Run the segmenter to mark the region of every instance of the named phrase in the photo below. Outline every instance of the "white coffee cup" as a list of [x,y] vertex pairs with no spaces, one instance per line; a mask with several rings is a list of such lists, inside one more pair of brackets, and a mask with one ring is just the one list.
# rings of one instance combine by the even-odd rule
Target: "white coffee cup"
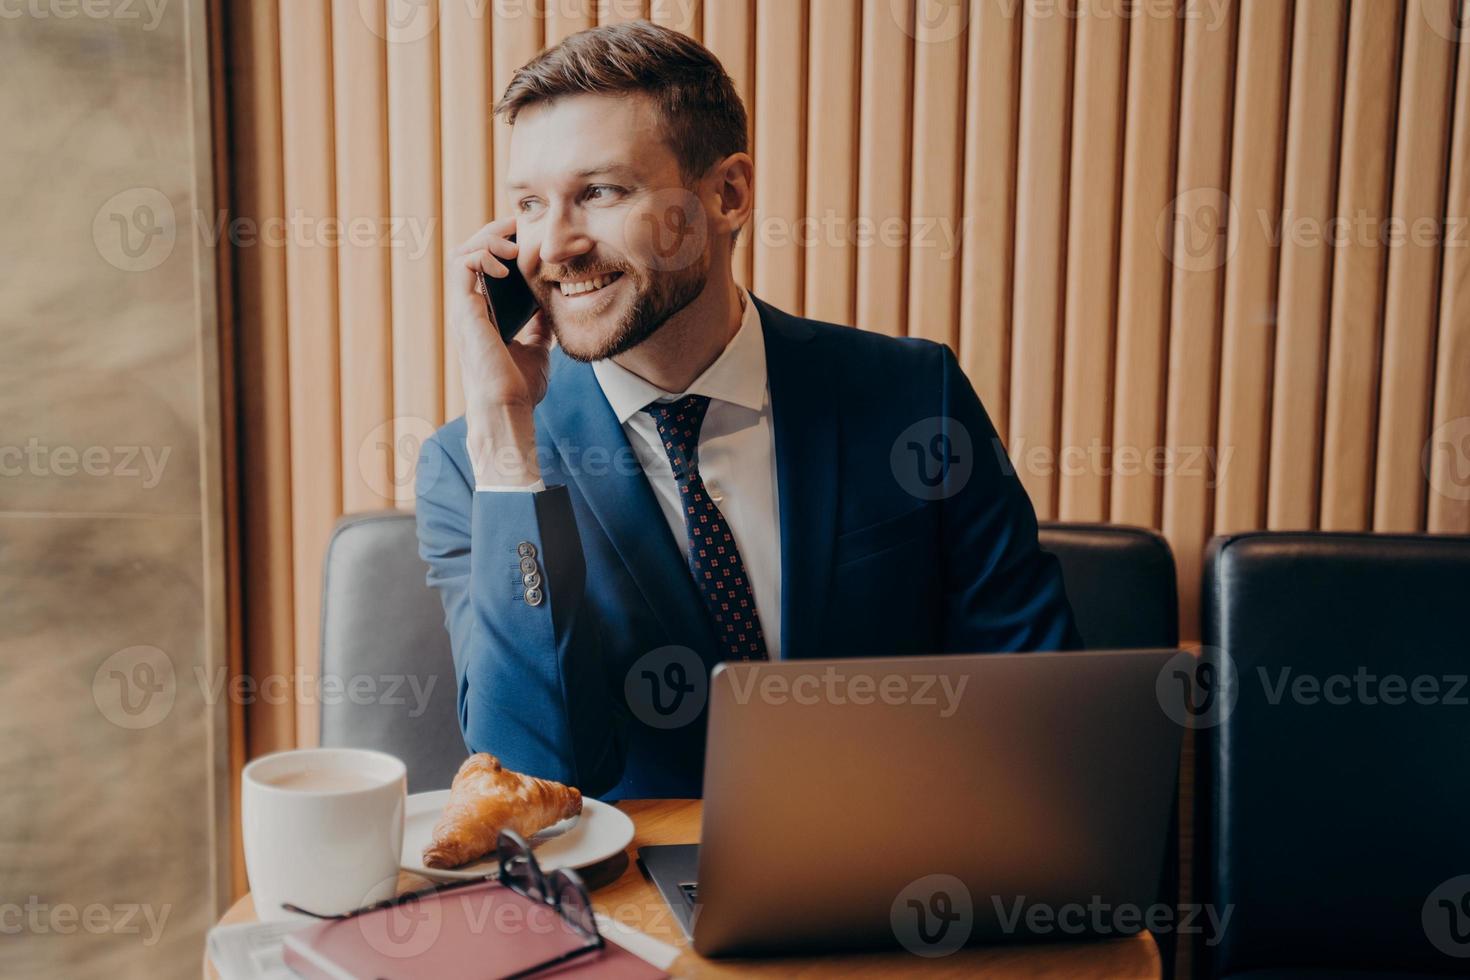
[[406,793],[406,765],[386,753],[359,749],[321,748],[285,751],[264,756],[249,763],[242,772],[242,820],[244,853],[256,913],[262,921],[297,918],[281,907],[286,901],[317,914],[340,914],[395,895],[403,837]]

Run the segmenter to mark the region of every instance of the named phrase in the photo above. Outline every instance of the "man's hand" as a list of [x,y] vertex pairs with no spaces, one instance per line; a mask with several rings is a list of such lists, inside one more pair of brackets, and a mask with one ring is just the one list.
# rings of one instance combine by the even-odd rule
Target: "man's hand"
[[504,262],[515,261],[519,245],[508,238],[516,226],[513,217],[488,223],[456,249],[449,260],[447,309],[459,352],[466,409],[468,447],[478,484],[530,486],[540,478],[532,411],[547,392],[551,335],[538,312],[507,346],[490,320],[484,296],[477,289],[477,269],[499,279],[509,274]]

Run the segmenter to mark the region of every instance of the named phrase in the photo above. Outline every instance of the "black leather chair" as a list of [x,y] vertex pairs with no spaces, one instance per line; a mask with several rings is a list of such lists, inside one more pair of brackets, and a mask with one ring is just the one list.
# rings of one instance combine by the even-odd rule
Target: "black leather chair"
[[[337,678],[338,691],[330,691],[324,681],[320,736],[322,745],[380,749],[406,761],[410,792],[447,788],[467,752],[457,719],[456,678],[441,601],[426,585],[427,567],[418,555],[414,515],[399,510],[345,516],[334,529],[325,558],[320,667],[325,678]],[[351,684],[360,685],[356,697]]]
[[[1470,965],[1470,877],[1470,846],[1470,688],[1463,681],[1470,668],[1470,537],[1264,532],[1215,539],[1206,556],[1203,611],[1204,641],[1230,669],[1219,673],[1217,723],[1200,731],[1197,760],[1196,896],[1232,916],[1218,943],[1197,945],[1196,961],[1207,975],[1253,978],[1466,975]],[[1414,703],[1413,678],[1435,678],[1437,704]],[[1382,683],[1391,674],[1405,679],[1405,686]]]
[[[321,657],[322,673],[333,686],[324,690],[320,733],[322,745],[377,748],[403,758],[409,767],[410,792],[447,787],[466,752],[457,720],[455,675],[440,599],[425,585],[426,567],[418,555],[413,515],[399,510],[344,516],[335,528],[325,558]],[[1167,544],[1150,530],[1106,525],[1054,524],[1041,527],[1042,546],[1058,556],[1084,639],[1093,648],[1174,646],[1177,641],[1174,565]]]
[[1066,589],[1085,646],[1090,649],[1166,648],[1178,646],[1178,610],[1176,572],[1172,551],[1163,537],[1152,530],[1132,526],[1084,523],[1047,523],[1040,525],[1040,547],[1056,556],[1061,566]]

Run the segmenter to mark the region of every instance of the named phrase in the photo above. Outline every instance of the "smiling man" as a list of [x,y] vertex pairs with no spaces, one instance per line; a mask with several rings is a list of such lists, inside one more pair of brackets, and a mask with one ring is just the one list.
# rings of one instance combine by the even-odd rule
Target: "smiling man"
[[[470,750],[495,752],[509,767],[615,797],[699,796],[704,765],[704,679],[718,661],[1064,649],[1079,645],[1057,564],[1038,548],[1035,512],[1000,451],[993,427],[948,347],[804,319],[771,306],[735,284],[732,249],[752,214],[755,165],[747,149],[747,116],[728,75],[708,50],[681,34],[641,21],[577,33],[516,71],[496,110],[512,124],[507,180],[515,213],[486,225],[451,256],[447,307],[459,350],[467,411],[425,443],[418,470],[419,547],[445,607],[457,674],[459,719]],[[502,342],[476,289],[476,270],[501,278],[515,261],[541,309],[510,345]]]

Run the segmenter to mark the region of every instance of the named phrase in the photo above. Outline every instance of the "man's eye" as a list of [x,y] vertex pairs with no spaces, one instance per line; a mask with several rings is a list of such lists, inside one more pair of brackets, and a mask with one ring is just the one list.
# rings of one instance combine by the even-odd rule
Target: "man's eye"
[[589,199],[598,200],[605,200],[609,199],[615,195],[617,189],[609,185],[593,185],[588,188],[586,194]]
[[526,198],[517,202],[518,208],[523,213],[531,210],[537,202],[532,198]]

